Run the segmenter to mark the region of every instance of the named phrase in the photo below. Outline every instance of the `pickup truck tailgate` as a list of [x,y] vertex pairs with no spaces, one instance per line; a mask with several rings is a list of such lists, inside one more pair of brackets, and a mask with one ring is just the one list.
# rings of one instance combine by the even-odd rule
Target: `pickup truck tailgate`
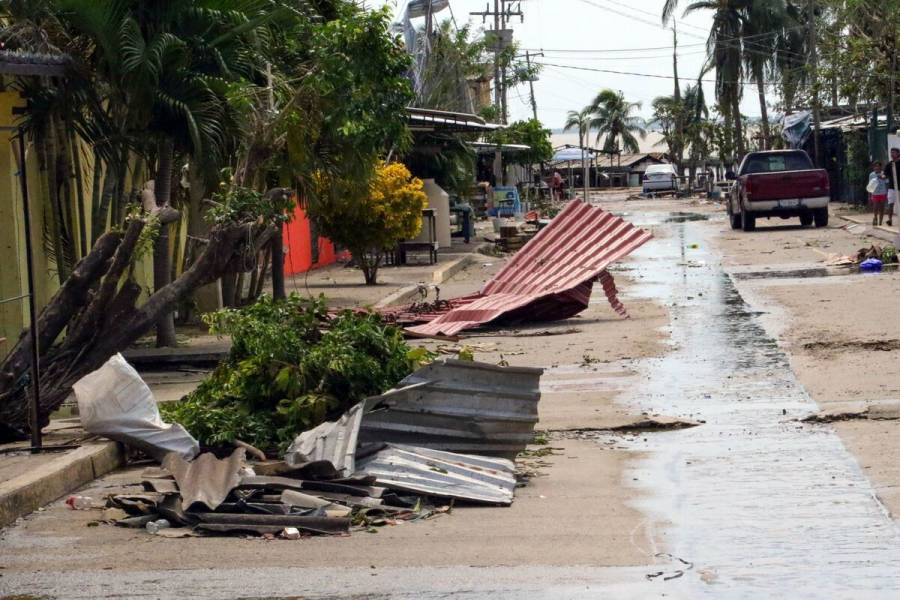
[[751,174],[744,176],[747,178],[745,186],[748,200],[757,201],[819,197],[828,195],[829,191],[827,171],[821,170],[805,170],[803,171],[789,171]]

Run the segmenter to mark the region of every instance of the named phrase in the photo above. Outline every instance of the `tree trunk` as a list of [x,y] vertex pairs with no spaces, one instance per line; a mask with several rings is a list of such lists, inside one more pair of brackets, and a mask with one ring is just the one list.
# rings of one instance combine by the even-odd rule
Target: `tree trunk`
[[99,221],[100,209],[101,187],[103,168],[103,162],[98,151],[94,149],[93,156],[93,174],[91,196],[92,194],[91,205],[91,228],[90,233],[91,241],[98,239],[100,234],[97,232],[105,228],[105,220],[102,222],[103,228],[101,229]]
[[272,242],[272,277],[273,299],[286,299],[284,268],[283,226],[279,225]]
[[[258,222],[229,224],[213,228],[207,248],[194,264],[175,280],[157,291],[140,307],[134,306],[142,290],[130,280],[119,286],[120,279],[133,263],[135,245],[145,222],[137,220],[131,223],[125,234],[113,232],[101,236],[90,253],[80,262],[39,317],[39,344],[42,368],[40,382],[42,393],[40,423],[46,424],[48,415],[64,401],[76,381],[100,367],[110,356],[122,350],[152,329],[162,315],[170,313],[177,304],[199,287],[214,281],[223,275],[246,267],[244,259],[248,251],[256,253],[271,240],[276,227]],[[16,346],[0,366],[0,440],[21,439],[28,433],[27,375],[30,369],[30,336],[24,330]],[[53,341],[67,327],[70,334],[54,347]]]
[[[164,137],[159,144],[157,173],[154,184],[157,208],[168,207],[171,197],[172,172],[174,159],[174,149],[173,140]],[[171,282],[171,260],[169,250],[169,235],[170,225],[161,223],[159,233],[155,242],[153,261],[154,291],[158,293]],[[156,330],[156,347],[173,347],[177,345],[176,333],[174,323],[174,316],[172,312],[166,312],[159,315]]]
[[745,143],[742,124],[740,108],[740,101],[737,94],[732,94],[732,115],[734,126],[735,147],[737,155],[736,159],[738,163],[745,153]]
[[223,276],[221,281],[222,303],[224,307],[236,307],[236,285],[237,275],[229,273]]
[[757,65],[754,69],[758,91],[758,96],[760,105],[762,124],[762,136],[763,140],[760,149],[765,150],[769,149],[770,141],[770,128],[769,124],[765,93],[765,78],[763,69],[761,65]]

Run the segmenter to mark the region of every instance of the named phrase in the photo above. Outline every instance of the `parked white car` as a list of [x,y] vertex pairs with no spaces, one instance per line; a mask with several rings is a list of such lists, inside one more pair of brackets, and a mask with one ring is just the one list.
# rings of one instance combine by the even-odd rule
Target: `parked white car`
[[658,164],[648,166],[644,174],[642,184],[642,191],[644,194],[653,193],[673,193],[678,191],[678,176],[673,164]]

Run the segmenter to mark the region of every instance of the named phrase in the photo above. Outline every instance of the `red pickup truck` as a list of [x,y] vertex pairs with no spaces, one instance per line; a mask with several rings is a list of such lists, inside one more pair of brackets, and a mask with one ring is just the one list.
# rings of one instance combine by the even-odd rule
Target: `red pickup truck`
[[828,204],[830,193],[829,177],[825,169],[816,169],[807,154],[800,150],[778,150],[776,151],[754,152],[746,155],[739,168],[728,202],[727,209],[732,229],[754,230],[757,217],[779,217],[783,219],[798,217],[802,226],[809,226],[814,222],[817,227],[825,227],[828,223]]

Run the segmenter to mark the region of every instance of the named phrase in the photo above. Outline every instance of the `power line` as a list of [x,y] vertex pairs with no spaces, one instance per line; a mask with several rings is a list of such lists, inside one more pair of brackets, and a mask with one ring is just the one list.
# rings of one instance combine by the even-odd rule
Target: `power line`
[[[552,59],[558,59],[570,61],[608,61],[631,60],[637,61],[644,60],[672,59],[672,54],[649,55],[639,56],[616,56],[606,57],[576,56],[574,57],[561,55],[557,56],[551,51],[547,51],[546,57]],[[679,58],[683,57],[707,54],[705,50],[677,54]]]
[[[598,68],[556,64],[552,63],[541,62],[534,64],[564,69],[607,73],[612,74],[641,77],[672,80],[675,79],[674,76],[642,73]],[[698,81],[708,83],[717,83],[716,79],[698,79],[687,77],[678,77],[679,80],[694,82]],[[756,85],[756,81],[733,81],[727,83],[736,83],[742,85]],[[779,82],[769,81],[764,85],[778,86]]]

